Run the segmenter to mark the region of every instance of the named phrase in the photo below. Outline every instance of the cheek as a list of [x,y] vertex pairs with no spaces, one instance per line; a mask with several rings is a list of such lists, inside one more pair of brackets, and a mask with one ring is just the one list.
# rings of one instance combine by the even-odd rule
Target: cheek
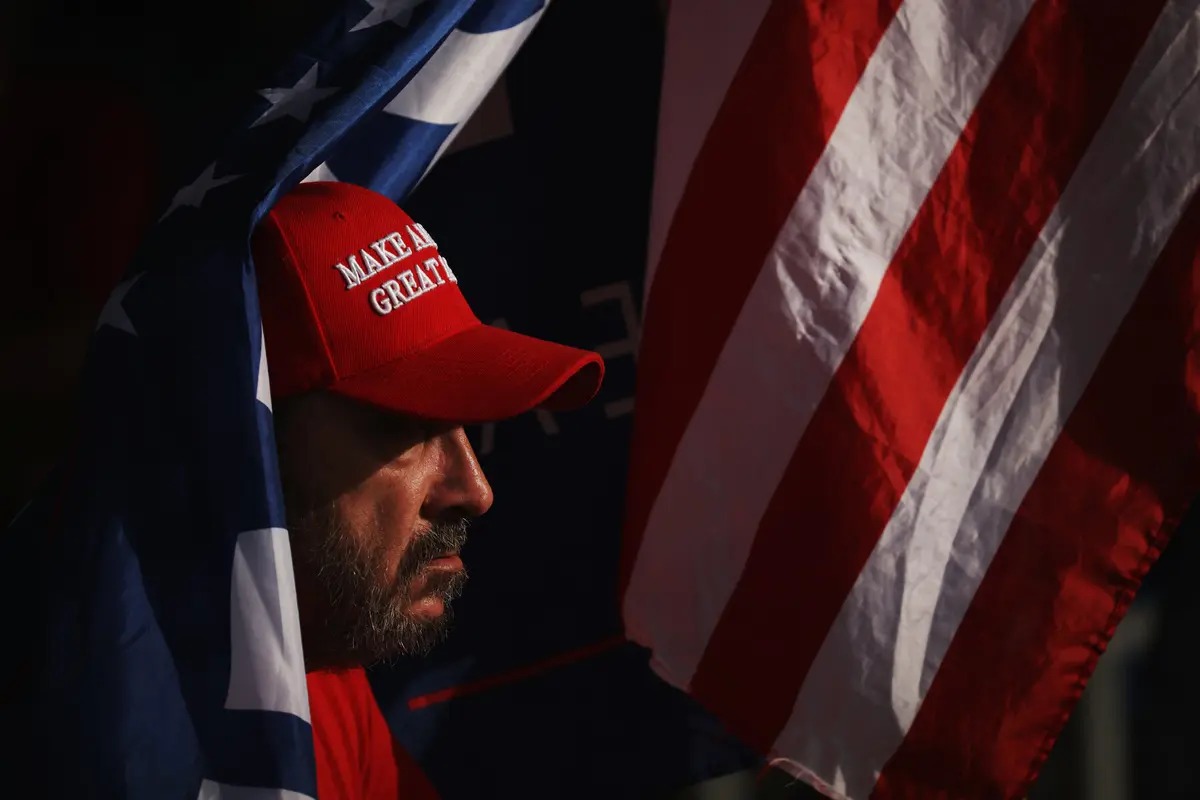
[[395,569],[417,526],[421,505],[419,489],[401,476],[387,471],[379,471],[353,490],[345,493],[338,500],[339,509],[352,535],[364,546],[374,551],[383,550],[389,574]]

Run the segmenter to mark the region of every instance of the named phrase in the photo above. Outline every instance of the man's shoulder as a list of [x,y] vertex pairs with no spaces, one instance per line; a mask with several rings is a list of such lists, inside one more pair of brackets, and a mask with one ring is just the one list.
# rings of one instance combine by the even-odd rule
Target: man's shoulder
[[336,798],[392,798],[397,796],[397,778],[393,739],[376,701],[365,672],[361,667],[335,670],[317,670],[306,673],[320,796]]
[[380,713],[364,669],[360,667],[344,669],[315,670],[306,673],[310,704],[314,727],[320,722],[352,717],[365,721],[372,712]]

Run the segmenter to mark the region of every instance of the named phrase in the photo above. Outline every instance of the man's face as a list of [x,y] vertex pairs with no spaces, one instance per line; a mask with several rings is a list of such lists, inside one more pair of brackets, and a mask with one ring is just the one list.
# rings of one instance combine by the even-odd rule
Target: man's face
[[401,655],[426,653],[445,633],[450,618],[449,602],[461,592],[467,576],[459,556],[469,520],[489,510],[493,494],[461,426],[434,424],[385,412],[325,392],[288,400],[277,416],[277,436],[306,657],[308,668],[368,664]]

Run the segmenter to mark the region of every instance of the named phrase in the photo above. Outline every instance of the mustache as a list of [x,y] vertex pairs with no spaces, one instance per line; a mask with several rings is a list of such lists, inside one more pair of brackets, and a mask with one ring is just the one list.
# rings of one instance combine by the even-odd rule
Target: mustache
[[409,543],[398,564],[396,580],[398,584],[406,584],[437,558],[452,553],[458,553],[467,541],[469,522],[465,517],[453,520],[437,521],[416,535]]

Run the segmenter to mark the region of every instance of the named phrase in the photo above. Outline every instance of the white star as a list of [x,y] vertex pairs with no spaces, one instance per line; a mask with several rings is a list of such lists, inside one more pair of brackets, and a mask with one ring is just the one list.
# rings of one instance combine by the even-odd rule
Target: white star
[[413,10],[424,0],[365,0],[372,10],[349,31],[352,32],[372,27],[388,21],[401,26],[407,26],[410,22]]
[[193,183],[180,189],[174,197],[168,209],[160,218],[160,222],[172,213],[175,209],[185,206],[195,208],[199,207],[210,190],[238,179],[242,175],[230,175],[219,178],[214,177],[216,163],[212,162]]
[[143,275],[140,274],[117,285],[109,296],[97,322],[96,331],[106,325],[129,333],[136,336],[137,333],[128,315],[123,306],[123,300],[133,286]]
[[318,64],[313,64],[294,86],[286,88],[272,88],[259,90],[259,94],[272,104],[250,127],[253,127],[270,122],[285,116],[289,116],[302,122],[307,121],[315,104],[340,90],[332,87],[322,88],[316,87]]

